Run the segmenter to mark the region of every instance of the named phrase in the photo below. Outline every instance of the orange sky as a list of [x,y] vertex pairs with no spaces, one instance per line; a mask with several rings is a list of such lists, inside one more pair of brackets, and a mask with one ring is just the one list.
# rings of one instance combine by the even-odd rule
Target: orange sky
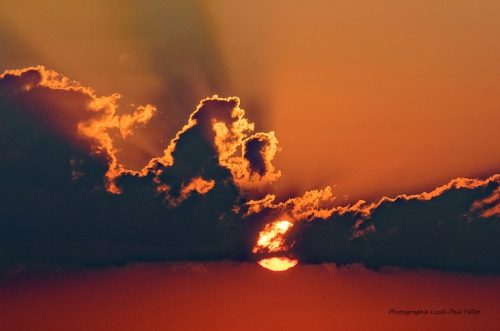
[[[222,96],[237,95],[242,99],[242,106],[262,130],[275,130],[282,148],[275,163],[285,176],[278,184],[282,192],[294,187],[297,191],[339,184],[336,193],[339,197],[349,195],[349,200],[368,199],[429,190],[459,176],[485,176],[498,170],[500,159],[498,123],[500,119],[499,63],[500,5],[495,1],[448,1],[439,3],[386,1],[377,4],[371,1],[339,2],[316,1],[306,4],[300,1],[253,2],[245,4],[219,0],[186,4],[179,2],[156,2],[122,5],[112,0],[94,4],[71,1],[62,7],[51,1],[40,4],[34,1],[6,4],[2,14],[2,33],[6,46],[1,70],[43,64],[96,89],[99,94],[122,93],[127,100],[157,105],[165,117],[158,117],[158,128],[145,133],[139,132],[130,141],[143,151],[140,155],[126,149],[122,158],[135,167],[143,166],[143,160],[160,154],[165,144],[185,122],[186,117],[196,106],[200,98],[216,93]],[[183,85],[188,87],[185,97],[178,94]],[[185,77],[184,85],[176,84],[177,77]],[[23,43],[13,42],[9,38],[19,39]]]
[[[500,158],[499,148],[500,134],[496,124],[500,121],[499,65],[500,47],[495,41],[500,37],[499,4],[493,1],[451,1],[438,3],[389,1],[381,3],[370,1],[340,2],[307,2],[272,3],[264,8],[257,4],[238,12],[234,16],[226,15],[226,26],[238,26],[245,38],[256,33],[258,40],[249,51],[260,60],[265,72],[262,79],[270,113],[269,127],[276,131],[283,150],[276,163],[285,175],[282,184],[311,188],[327,184],[341,186],[338,192],[362,198],[428,189],[457,176],[478,176],[498,170]],[[224,38],[227,49],[234,49],[242,40]],[[228,13],[233,7],[221,1],[222,9]],[[250,69],[243,67],[238,70],[243,78]]]
[[[256,122],[256,132],[274,130],[282,148],[273,165],[283,173],[276,189],[285,196],[301,196],[305,190],[333,186],[340,203],[430,191],[458,176],[486,178],[500,171],[500,61],[500,2],[494,0],[422,2],[381,1],[254,1],[243,4],[230,0],[196,1],[129,1],[107,0],[99,2],[66,1],[63,7],[56,0],[42,1],[5,2],[0,13],[0,71],[42,64],[97,90],[96,95],[122,94],[126,103],[157,105],[158,112],[147,126],[139,127],[125,143],[117,141],[119,156],[126,165],[139,170],[153,157],[159,157],[202,99],[213,94],[239,97],[249,119]],[[147,325],[162,330],[167,325],[175,329],[220,329],[229,326],[250,329],[330,329],[402,328],[455,330],[468,329],[494,330],[499,309],[499,277],[418,272],[341,271],[325,266],[299,265],[283,273],[272,273],[256,265],[222,263],[172,271],[171,265],[102,270],[0,279],[0,329],[29,329],[34,325],[47,329],[136,329]],[[481,309],[481,316],[389,316],[388,309],[456,309]]]

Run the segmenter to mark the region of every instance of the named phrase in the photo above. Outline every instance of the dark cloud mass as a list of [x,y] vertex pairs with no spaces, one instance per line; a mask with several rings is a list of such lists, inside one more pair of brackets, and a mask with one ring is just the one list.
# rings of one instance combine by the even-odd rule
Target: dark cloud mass
[[[432,192],[409,196],[404,195],[369,205],[362,201],[352,206],[333,207],[334,197],[330,188],[305,192],[303,196],[280,202],[265,190],[281,176],[271,163],[279,147],[274,133],[254,132],[254,124],[247,120],[237,98],[208,98],[201,101],[184,126],[165,148],[164,155],[154,158],[139,171],[129,170],[118,160],[116,142],[124,142],[136,126],[146,124],[154,119],[156,108],[150,105],[136,107],[121,104],[119,94],[97,98],[93,91],[41,66],[27,69],[7,71],[0,78],[0,266],[3,271],[18,265],[45,264],[87,266],[103,266],[143,261],[206,260],[255,261],[252,251],[260,231],[268,224],[282,218],[294,224],[283,236],[283,251],[299,259],[300,263],[362,263],[373,268],[388,266],[479,272],[500,272],[500,228],[500,175],[495,175],[487,179],[456,179]],[[119,106],[131,111],[117,113]]]
[[360,211],[351,211],[344,213],[334,213],[326,219],[317,219],[304,225],[298,242],[294,249],[303,262],[319,263],[329,261],[341,263],[364,262],[368,267],[379,268],[385,266],[394,266],[412,268],[426,268],[480,272],[485,271],[500,271],[499,251],[500,221],[498,217],[481,217],[478,211],[471,210],[471,206],[479,199],[490,194],[500,186],[498,176],[477,187],[450,188],[431,198],[427,199],[400,197],[382,202],[365,215]]

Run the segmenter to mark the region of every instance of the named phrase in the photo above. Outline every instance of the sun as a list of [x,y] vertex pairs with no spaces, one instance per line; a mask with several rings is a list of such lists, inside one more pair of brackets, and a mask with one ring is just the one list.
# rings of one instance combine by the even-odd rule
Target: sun
[[263,267],[273,271],[284,271],[289,269],[297,265],[298,264],[298,260],[294,259],[290,259],[285,257],[274,257],[270,258],[260,259],[257,263]]
[[[288,251],[288,246],[285,245],[284,234],[294,225],[290,221],[284,220],[280,220],[267,224],[264,229],[264,230],[259,233],[259,237],[255,246],[252,251],[255,253],[273,253]],[[281,256],[276,257],[264,258],[256,262],[263,267],[273,271],[283,271],[293,267],[298,264],[298,260]]]

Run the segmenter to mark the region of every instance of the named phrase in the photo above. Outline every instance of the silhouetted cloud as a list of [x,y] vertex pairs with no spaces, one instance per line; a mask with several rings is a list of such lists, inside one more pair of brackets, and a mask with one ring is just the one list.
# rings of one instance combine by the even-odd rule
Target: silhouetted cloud
[[[194,261],[221,260],[252,261],[258,259],[307,263],[360,263],[372,268],[388,266],[481,272],[500,272],[500,224],[499,211],[500,174],[484,180],[459,178],[428,193],[385,198],[369,205],[363,201],[347,206],[335,206],[335,197],[330,187],[306,192],[301,196],[278,202],[266,189],[282,175],[271,163],[279,149],[275,133],[254,132],[255,124],[248,121],[238,99],[214,97],[203,99],[183,127],[165,148],[163,155],[152,159],[140,170],[130,170],[120,163],[115,142],[132,134],[135,127],[155,120],[156,108],[150,105],[132,107],[120,104],[119,94],[98,97],[91,88],[84,87],[55,72],[40,66],[19,70],[6,71],[0,78],[0,234],[1,268],[39,263],[87,266],[101,266],[134,262],[190,260]],[[128,112],[116,112],[119,107],[127,107]]]
[[[117,160],[114,139],[124,139],[136,124],[146,123],[156,111],[150,105],[135,107],[130,114],[117,115],[119,95],[96,97],[92,89],[83,87],[55,72],[41,67],[22,69],[9,71],[0,76],[0,132],[2,139],[1,171],[4,175],[0,181],[1,199],[1,241],[4,267],[18,263],[48,263],[102,265],[132,261],[167,260],[210,260],[225,259],[246,260],[251,254],[251,244],[244,233],[245,225],[232,208],[242,200],[245,183],[253,178],[248,163],[243,155],[237,156],[254,126],[245,119],[237,98],[211,98],[203,100],[191,116],[188,123],[167,146],[164,156],[152,159],[140,172],[127,169]],[[236,181],[232,179],[235,172],[242,176]],[[262,154],[266,154],[269,144],[265,144]]]
[[472,211],[484,218],[493,217],[500,217],[500,186],[490,194],[490,195],[475,202],[471,208],[471,212]]
[[484,197],[491,197],[500,185],[500,176],[496,175],[486,180],[458,179],[428,194],[409,196],[400,196],[394,199],[384,198],[378,203],[364,208],[358,206],[347,211],[334,212],[331,216],[325,219],[316,219],[306,224],[302,223],[302,228],[292,235],[296,241],[293,253],[303,261],[315,263],[334,262],[341,264],[360,262],[372,268],[391,266],[411,268],[427,268],[476,272],[488,271],[495,272],[500,271],[500,259],[497,253],[500,248],[500,218],[492,214],[486,214],[477,208],[478,201],[484,201]]

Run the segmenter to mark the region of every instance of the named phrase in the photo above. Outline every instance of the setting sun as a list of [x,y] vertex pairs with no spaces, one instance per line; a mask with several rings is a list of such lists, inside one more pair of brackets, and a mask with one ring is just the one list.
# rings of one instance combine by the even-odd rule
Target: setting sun
[[285,257],[271,257],[273,258],[268,258],[258,261],[258,264],[265,268],[266,268],[273,271],[284,271],[297,265],[298,264],[298,260],[293,259],[289,259]]
[[[293,224],[286,220],[281,220],[270,223],[265,226],[264,230],[259,233],[259,238],[256,245],[253,250],[253,253],[265,253],[263,252],[272,253],[279,252],[288,250],[288,248],[285,244],[283,236]],[[298,264],[298,260],[284,257],[272,257],[268,258],[264,258],[258,261],[258,264],[265,268],[274,271],[284,271]]]

